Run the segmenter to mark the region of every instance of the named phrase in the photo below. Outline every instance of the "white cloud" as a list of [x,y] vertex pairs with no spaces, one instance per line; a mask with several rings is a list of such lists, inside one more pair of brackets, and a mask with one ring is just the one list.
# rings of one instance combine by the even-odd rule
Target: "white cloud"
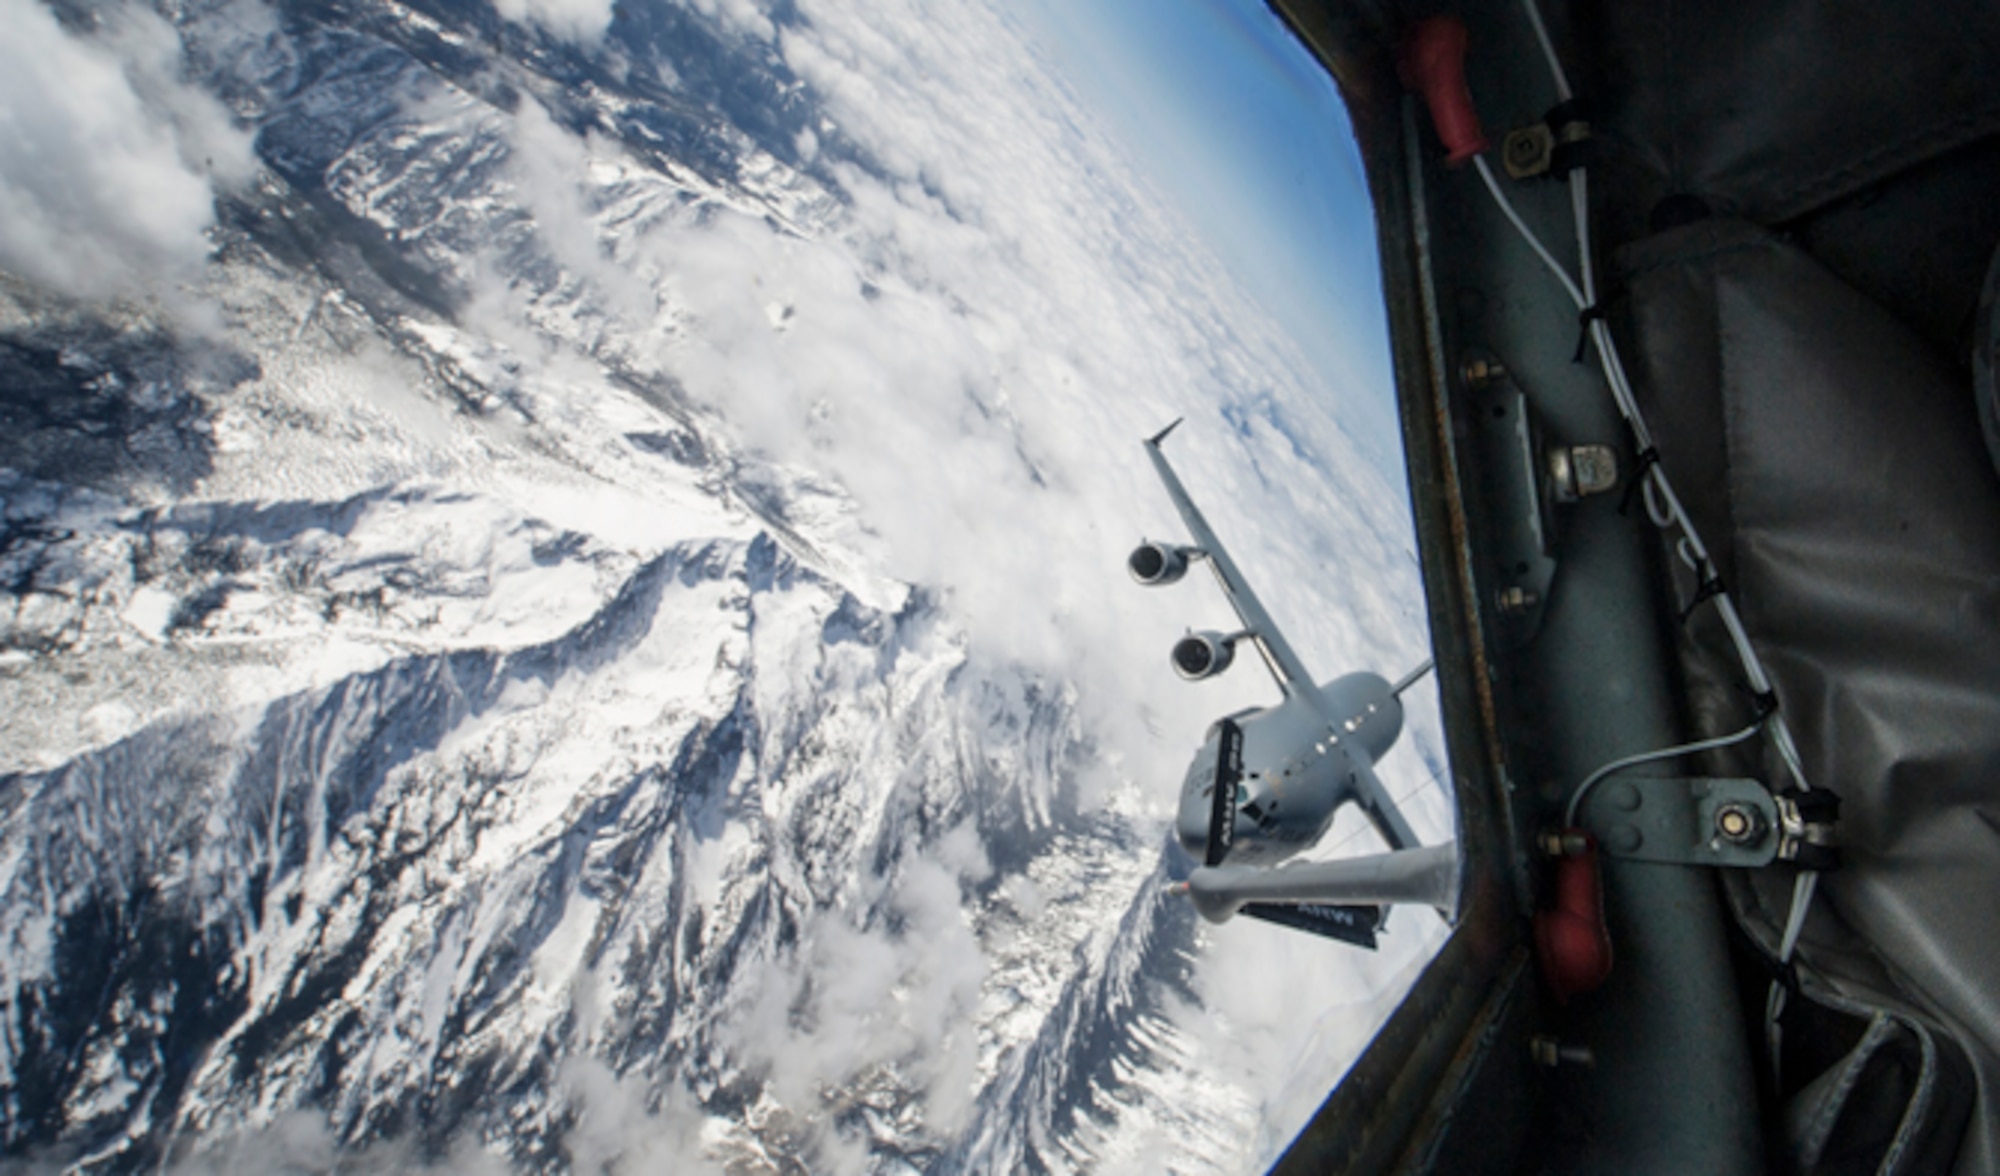
[[[776,43],[828,118],[887,172],[833,164],[848,209],[830,230],[808,238],[775,234],[752,209],[663,225],[633,247],[633,263],[658,272],[682,327],[654,355],[756,451],[831,476],[854,495],[892,576],[943,588],[979,654],[1076,680],[1108,747],[1129,750],[1128,770],[1150,779],[1177,779],[1184,748],[1212,715],[1271,695],[1251,669],[1190,690],[1165,671],[1165,650],[1185,624],[1223,623],[1228,611],[1201,576],[1172,592],[1142,593],[1122,575],[1121,558],[1141,533],[1175,538],[1182,532],[1136,441],[1179,415],[1193,418],[1172,446],[1176,463],[1310,663],[1328,677],[1363,664],[1393,675],[1423,657],[1422,624],[1403,624],[1401,602],[1417,599],[1414,572],[1401,553],[1402,497],[1358,453],[1342,427],[1343,406],[1359,389],[1318,387],[1294,345],[1260,313],[1091,122],[1004,13],[973,4],[943,9],[906,0],[803,0]],[[1138,719],[1145,709],[1168,736],[1162,749]],[[778,330],[770,307],[790,308]]]
[[588,1057],[572,1059],[563,1066],[557,1086],[577,1108],[576,1124],[565,1136],[564,1147],[572,1171],[587,1176],[618,1176],[670,1172],[683,1176],[720,1176],[722,1168],[704,1159],[704,1129],[709,1121],[683,1089],[673,1087],[658,1107],[649,1106],[647,1092],[636,1083],[617,1076],[601,1062]]
[[248,140],[217,101],[179,79],[180,41],[174,29],[151,11],[134,6],[107,9],[97,36],[72,37],[37,0],[0,0],[0,18],[8,32],[0,41],[0,265],[71,295],[90,299],[160,293],[192,278],[204,260],[213,212],[213,183],[242,183],[254,170]]
[[[1168,812],[1185,758],[1209,718],[1275,694],[1253,662],[1220,681],[1187,688],[1165,668],[1165,649],[1185,624],[1226,626],[1228,609],[1204,574],[1164,593],[1138,590],[1119,567],[1132,540],[1184,535],[1137,442],[1178,415],[1191,418],[1169,448],[1178,469],[1311,666],[1327,678],[1360,667],[1395,676],[1424,657],[1427,644],[1402,495],[1357,448],[1342,421],[1365,388],[1321,386],[1289,339],[1253,305],[1036,59],[1024,33],[1001,11],[900,0],[800,0],[777,45],[833,122],[887,173],[834,165],[849,208],[835,230],[807,240],[774,234],[757,218],[725,214],[659,231],[645,244],[687,322],[662,361],[756,450],[833,476],[855,496],[891,575],[943,588],[979,660],[1018,663],[1076,683],[1108,763],[1142,787],[1154,813]],[[1380,957],[1252,923],[1222,929],[1199,985],[1212,1003],[1184,1024],[1209,1067],[1272,1123],[1297,1128],[1442,936],[1429,911],[1398,911]],[[1450,816],[1414,747],[1436,738],[1433,717],[1416,712],[1405,744],[1381,771],[1429,840],[1449,835]],[[872,941],[836,961],[856,983],[909,965]],[[836,1073],[846,1044],[821,1031],[820,1073]],[[1244,1138],[1245,1164],[1273,1142]],[[779,331],[766,309],[774,303],[792,308]],[[1302,997],[1293,985],[1300,974],[1324,978]]]
[[[1416,580],[1401,551],[1401,496],[1356,454],[1340,423],[1351,389],[1316,387],[1292,346],[1236,289],[1043,67],[1001,10],[897,0],[803,0],[781,35],[750,5],[698,0],[694,7],[776,44],[832,124],[881,163],[883,174],[832,164],[847,203],[826,225],[800,230],[738,192],[644,206],[615,145],[574,137],[528,100],[509,129],[511,197],[535,218],[539,243],[615,317],[605,348],[654,362],[708,409],[736,447],[839,484],[855,503],[808,536],[889,576],[941,590],[981,666],[1018,665],[1076,684],[1111,784],[1136,783],[1155,817],[1167,814],[1186,754],[1213,715],[1273,695],[1253,663],[1219,682],[1187,688],[1165,668],[1165,649],[1184,624],[1223,624],[1227,607],[1201,573],[1175,591],[1144,593],[1119,566],[1133,539],[1183,534],[1136,441],[1179,414],[1192,418],[1173,443],[1174,460],[1309,662],[1327,677],[1361,664],[1396,673],[1422,656],[1422,623],[1403,620]],[[808,921],[798,954],[774,968],[762,995],[723,1029],[787,1108],[814,1121],[826,1171],[866,1159],[825,1122],[826,1097],[865,1098],[874,1079],[922,1093],[925,1126],[946,1133],[965,1116],[978,1074],[977,1016],[987,964],[963,912],[961,887],[992,870],[976,840],[960,828],[875,893],[885,924],[842,909]],[[1213,1006],[1191,1023],[1205,1065],[1280,1119],[1331,1077],[1360,1039],[1325,1028],[1320,1052],[1303,1051],[1291,1026],[1358,1024],[1352,1009],[1407,973],[1359,966],[1352,952],[1247,924],[1227,929],[1203,976]],[[648,1113],[645,1100],[603,1071],[583,1066],[566,1075],[586,1113],[571,1154],[579,1169],[636,1169],[695,1144],[693,1122]],[[600,373],[530,331],[557,321],[557,309],[482,273],[468,322],[521,357],[524,384],[588,386]],[[510,0],[503,14],[601,36],[610,6]],[[131,59],[52,35],[105,67],[133,102]],[[147,158],[207,191],[187,162],[191,130]],[[1032,918],[1053,905],[1030,882],[1009,880],[1006,901]],[[1301,999],[1275,987],[1302,972],[1345,976]],[[1397,944],[1416,939],[1427,914],[1397,919]],[[1408,778],[1416,758],[1401,751],[1384,770]]]
[[520,23],[535,23],[551,33],[585,44],[601,40],[608,29],[613,17],[614,0],[495,0],[496,11],[505,19]]
[[[981,667],[1018,666],[1075,684],[1102,759],[1093,796],[1134,784],[1152,816],[1166,817],[1185,758],[1208,719],[1275,693],[1253,662],[1221,681],[1187,688],[1166,669],[1165,650],[1184,625],[1224,625],[1228,609],[1203,573],[1173,591],[1146,593],[1120,567],[1131,541],[1184,533],[1137,442],[1178,415],[1191,418],[1172,445],[1175,462],[1311,666],[1327,677],[1364,666],[1395,674],[1422,658],[1425,641],[1400,492],[1357,452],[1341,421],[1358,388],[1320,387],[1297,352],[1097,130],[1003,12],[978,5],[938,7],[907,0],[802,0],[781,33],[749,5],[689,2],[730,30],[774,41],[829,125],[864,149],[879,171],[827,160],[845,203],[818,224],[772,212],[770,174],[742,191],[682,196],[603,140],[577,138],[528,101],[509,126],[511,197],[534,216],[540,247],[593,293],[537,295],[482,274],[469,324],[510,346],[542,381],[563,383],[557,351],[530,336],[594,303],[613,319],[590,344],[674,378],[737,450],[839,485],[855,507],[802,525],[813,542],[878,574],[940,590]],[[890,1088],[921,1091],[924,1130],[945,1134],[966,1115],[978,1076],[978,1015],[987,962],[962,912],[961,885],[992,869],[963,828],[866,898],[893,917],[873,924],[857,909],[819,913],[721,1033],[775,1102],[805,1123],[817,1168],[837,1171],[866,1159],[830,1122],[840,1107]],[[1398,913],[1387,953],[1373,958],[1259,925],[1230,926],[1201,967],[1209,1005],[1182,1024],[1207,1068],[1266,1123],[1296,1123],[1345,1064],[1434,937],[1434,919]],[[1409,746],[1383,767],[1394,793],[1422,784],[1426,773]],[[1003,884],[1007,903],[1039,918],[1054,904],[1023,879]],[[627,1127],[610,1134],[646,1145],[644,1116],[605,1111]],[[1441,804],[1411,813],[1432,838],[1449,822]],[[1280,989],[1306,973],[1339,978],[1302,997]],[[1244,1161],[1266,1143],[1244,1131]]]
[[717,21],[724,27],[759,40],[769,41],[775,36],[775,27],[754,0],[686,0],[689,7]]
[[612,311],[634,322],[647,322],[655,311],[653,292],[638,275],[608,258],[600,242],[589,197],[592,169],[599,155],[609,150],[593,138],[578,137],[556,124],[539,102],[527,98],[517,110],[511,126],[509,172],[525,207],[534,216],[537,235],[547,252],[574,277],[590,281]]
[[215,1142],[197,1154],[182,1158],[166,1171],[172,1176],[229,1176],[257,1172],[347,1172],[376,1176],[502,1176],[511,1170],[504,1160],[483,1150],[472,1140],[460,1140],[444,1157],[434,1160],[423,1159],[416,1148],[401,1142],[378,1143],[355,1151],[343,1146],[321,1116],[307,1111],[281,1115],[263,1129]]
[[964,1123],[978,1089],[977,1011],[988,964],[961,905],[960,881],[991,871],[976,844],[948,835],[944,854],[908,860],[876,909],[880,924],[858,926],[859,912],[826,911],[809,925],[797,954],[774,964],[752,1006],[726,1030],[745,1063],[764,1077],[777,1101],[808,1124],[825,1169],[843,1168],[848,1143],[826,1118],[901,1087],[919,1091],[924,1129],[947,1137]]

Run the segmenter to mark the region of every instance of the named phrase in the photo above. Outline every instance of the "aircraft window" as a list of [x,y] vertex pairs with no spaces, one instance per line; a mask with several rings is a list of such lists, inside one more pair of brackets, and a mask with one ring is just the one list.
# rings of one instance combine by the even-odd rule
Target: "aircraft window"
[[[1376,254],[1374,213],[1345,108],[1326,73],[1265,6],[1247,2],[1223,5],[1260,50],[1257,68],[1215,86],[1188,87],[1187,124],[1238,126],[1228,165],[1189,171],[1197,200],[1223,200],[1189,215],[1232,243],[1225,266],[1245,287],[1287,309],[1270,322],[1306,355],[1307,366],[1325,363],[1330,398],[1230,389],[1217,406],[1186,398],[1186,424],[1157,445],[1220,545],[1210,553],[1227,594],[1253,593],[1261,604],[1236,616],[1264,636],[1262,658],[1243,658],[1211,677],[1214,689],[1266,696],[1290,653],[1335,704],[1298,727],[1259,724],[1256,760],[1244,778],[1295,789],[1283,823],[1268,797],[1244,808],[1231,855],[1258,841],[1275,848],[1243,861],[1249,869],[1385,852],[1389,844],[1354,799],[1387,802],[1426,846],[1452,841],[1454,825],[1436,683],[1421,675],[1391,704],[1383,686],[1401,681],[1431,656]],[[1271,1083],[1251,1097],[1291,1117],[1258,1125],[1262,1137],[1283,1147],[1368,1041],[1354,1032],[1354,1007],[1380,1025],[1450,930],[1431,908],[1394,909],[1376,951],[1246,916],[1203,927],[1205,1000],[1230,1018],[1271,1026],[1273,1040],[1340,1042],[1251,1065]],[[1401,727],[1396,742],[1324,790],[1304,787],[1311,765],[1364,727]],[[1178,590],[1188,612],[1172,618],[1176,635],[1226,616],[1210,576],[1188,576]],[[1146,533],[1153,542],[1210,545],[1207,537],[1174,528],[1187,517],[1178,500],[1163,494],[1148,507]],[[1331,976],[1308,997],[1253,1001],[1240,995],[1266,990],[1246,977]],[[1359,504],[1368,517],[1298,505],[1317,501]],[[1397,535],[1403,549],[1369,562],[1361,554],[1385,549],[1377,535]],[[1149,125],[1176,125],[1182,112],[1148,108]],[[1267,1167],[1274,1153],[1240,1156],[1229,1168]],[[1338,797],[1321,833],[1311,834],[1317,809]],[[1205,643],[1183,647],[1201,666],[1214,661]],[[1260,94],[1255,110],[1237,104],[1244,93]],[[1276,632],[1266,634],[1258,610],[1267,610]],[[1308,487],[1276,495],[1257,487]],[[1274,845],[1280,828],[1299,839]]]
[[[1135,103],[1134,73],[1102,67],[1107,57],[1129,63],[1133,37],[1096,38],[1076,60],[1080,90],[1117,136],[1148,160],[1195,242],[1256,310],[1258,341],[1203,386],[1155,387],[1162,419],[1139,426],[1154,448],[1127,454],[1146,483],[1133,506],[1132,538],[1153,545],[1126,567],[1148,585],[1122,588],[1119,609],[1157,610],[1158,661],[1172,700],[1146,703],[1149,713],[1187,716],[1156,728],[1175,768],[1186,762],[1188,736],[1221,712],[1233,712],[1247,733],[1226,865],[1250,870],[1385,852],[1388,842],[1355,800],[1400,816],[1424,846],[1452,840],[1453,817],[1435,681],[1417,674],[1394,705],[1383,695],[1430,658],[1426,603],[1418,567],[1371,200],[1346,111],[1325,69],[1258,0],[1221,0],[1205,5],[1146,7],[1150,45],[1202,26],[1214,35],[1189,40],[1182,69],[1163,72]],[[1376,949],[1249,915],[1193,924],[1199,1013],[1265,1029],[1205,1048],[1252,1051],[1255,1041],[1286,1042],[1284,1055],[1202,1057],[1190,1073],[1250,1075],[1229,1096],[1266,1109],[1239,1150],[1195,1169],[1264,1169],[1368,1042],[1353,1010],[1380,1024],[1449,930],[1428,907],[1396,908]],[[1401,728],[1393,746],[1324,766],[1323,757],[1363,726]],[[1202,549],[1205,571],[1165,580],[1159,553],[1183,545]],[[1031,4],[1072,30],[1108,20],[1095,5]],[[1211,792],[1198,813],[1174,813],[1182,829],[1215,828]],[[1225,634],[1255,631],[1224,665]],[[1171,649],[1183,675],[1205,679],[1190,687],[1162,662]],[[1283,822],[1269,793],[1287,790]],[[1287,697],[1299,703],[1289,715],[1269,713]],[[1179,867],[1202,869],[1198,852]]]

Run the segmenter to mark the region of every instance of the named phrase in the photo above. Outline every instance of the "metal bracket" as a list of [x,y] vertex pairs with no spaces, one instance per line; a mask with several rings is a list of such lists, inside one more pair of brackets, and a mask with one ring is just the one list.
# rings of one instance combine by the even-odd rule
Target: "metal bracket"
[[1495,559],[1498,565],[1494,599],[1504,623],[1502,628],[1517,641],[1524,643],[1536,632],[1556,569],[1553,513],[1542,486],[1546,466],[1538,457],[1541,439],[1526,398],[1510,381],[1488,385],[1480,394],[1476,411],[1490,478]]
[[1526,644],[1537,631],[1557,568],[1558,507],[1615,488],[1619,475],[1616,453],[1608,445],[1550,445],[1530,402],[1501,365],[1476,351],[1461,366],[1461,377],[1473,403],[1473,417],[1486,474],[1496,572],[1492,590],[1503,632],[1516,644]]
[[1578,819],[1611,857],[1639,861],[1742,868],[1765,866],[1778,857],[1780,821],[1779,805],[1761,783],[1753,779],[1731,778],[1626,776],[1605,781],[1584,802]]

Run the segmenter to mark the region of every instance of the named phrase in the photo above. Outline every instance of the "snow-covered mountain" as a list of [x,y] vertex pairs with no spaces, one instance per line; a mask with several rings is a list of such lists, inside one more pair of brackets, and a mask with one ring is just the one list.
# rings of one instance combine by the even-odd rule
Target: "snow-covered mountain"
[[[8,0],[1,94],[16,126],[0,155],[0,717],[0,1157],[93,1171],[437,1167],[457,1171],[1209,1171],[1250,1166],[1299,1125],[1441,933],[1422,912],[1401,913],[1379,958],[1257,927],[1206,928],[1162,892],[1171,788],[1203,722],[1268,690],[1248,675],[1190,692],[1163,667],[1170,635],[1221,606],[1191,589],[1170,601],[1120,584],[1124,547],[1173,520],[1130,440],[1183,412],[1197,421],[1180,462],[1316,669],[1401,668],[1424,656],[1399,491],[1344,435],[1339,404],[1095,127],[1008,7],[841,2],[518,0],[196,0],[145,7]],[[1430,837],[1448,831],[1435,724],[1420,712],[1386,776]]]

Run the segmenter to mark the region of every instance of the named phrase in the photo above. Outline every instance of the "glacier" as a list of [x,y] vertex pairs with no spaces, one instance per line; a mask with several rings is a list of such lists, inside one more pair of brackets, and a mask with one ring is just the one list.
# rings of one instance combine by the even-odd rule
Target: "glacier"
[[[1161,888],[1182,863],[1165,836],[1172,785],[1202,723],[1264,689],[1246,676],[1189,692],[1161,656],[1198,601],[1139,595],[1118,568],[1125,543],[1172,520],[1131,440],[1184,413],[1210,434],[1185,470],[1316,668],[1405,667],[1425,655],[1399,475],[1363,461],[1333,396],[1140,180],[1006,8],[820,2],[485,6],[456,0],[180,0],[152,9],[64,2],[61,35],[125,80],[214,198],[194,265],[118,273],[122,294],[10,262],[0,284],[0,1166],[82,1171],[1233,1171],[1267,1159],[1307,1115],[1444,933],[1426,912],[1399,913],[1379,957],[1250,926],[1205,927]],[[1451,830],[1436,719],[1418,707],[1387,779],[1428,838]],[[1329,852],[1369,835],[1344,816]]]

